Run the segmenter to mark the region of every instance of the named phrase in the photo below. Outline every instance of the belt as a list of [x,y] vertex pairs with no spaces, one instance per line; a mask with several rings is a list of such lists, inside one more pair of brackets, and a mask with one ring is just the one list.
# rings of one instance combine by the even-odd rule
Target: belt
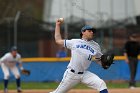
[[[75,73],[75,70],[71,69],[70,71],[74,73]],[[83,74],[85,72],[79,72],[76,74]]]

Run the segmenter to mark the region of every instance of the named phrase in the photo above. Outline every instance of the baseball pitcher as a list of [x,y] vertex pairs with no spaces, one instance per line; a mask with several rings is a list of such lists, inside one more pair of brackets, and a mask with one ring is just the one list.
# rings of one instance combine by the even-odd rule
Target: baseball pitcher
[[87,70],[90,65],[92,61],[92,57],[95,57],[97,63],[101,64],[104,69],[108,69],[113,62],[114,55],[103,55],[101,52],[100,46],[94,40],[93,42],[93,38],[96,32],[96,29],[91,26],[87,25],[82,28],[81,31],[81,35],[80,33],[81,39],[75,39],[67,40],[63,40],[60,33],[60,26],[62,22],[58,20],[56,21],[55,34],[55,39],[56,43],[65,47],[71,50],[71,58],[70,63],[69,63],[65,72],[63,78],[61,82],[57,88],[57,89],[49,93],[65,93],[68,91],[77,84],[80,83],[86,84],[87,86],[97,90],[101,93],[108,93],[107,87],[104,81],[95,74],[88,71]]

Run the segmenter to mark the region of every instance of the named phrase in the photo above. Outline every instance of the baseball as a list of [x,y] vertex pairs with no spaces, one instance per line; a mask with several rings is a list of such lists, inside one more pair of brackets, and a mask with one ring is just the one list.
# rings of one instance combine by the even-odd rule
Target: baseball
[[64,18],[59,18],[60,23],[61,22],[64,22]]

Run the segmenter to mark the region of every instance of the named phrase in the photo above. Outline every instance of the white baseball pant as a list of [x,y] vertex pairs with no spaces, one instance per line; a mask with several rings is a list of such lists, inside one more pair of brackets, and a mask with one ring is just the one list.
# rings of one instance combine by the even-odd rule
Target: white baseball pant
[[92,89],[97,89],[99,91],[103,91],[101,90],[107,89],[105,82],[101,79],[95,74],[88,71],[86,71],[82,74],[76,74],[70,71],[70,69],[67,69],[64,74],[63,78],[61,82],[55,91],[49,93],[65,93],[77,84],[81,82],[81,83],[85,84],[89,87],[94,88]]
[[5,65],[3,62],[1,65],[3,73],[4,73],[4,79],[9,79],[10,74],[9,71],[10,69],[11,71],[14,75],[17,80],[20,76],[18,69],[15,64],[15,66],[8,67],[10,66]]

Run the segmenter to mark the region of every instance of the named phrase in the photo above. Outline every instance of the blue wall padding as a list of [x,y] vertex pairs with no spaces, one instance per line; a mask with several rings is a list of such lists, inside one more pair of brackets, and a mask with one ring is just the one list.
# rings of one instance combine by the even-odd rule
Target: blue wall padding
[[[27,63],[23,63],[24,68],[25,68],[31,71],[31,75],[29,76],[27,76],[21,75],[21,80],[24,81],[33,81],[37,82],[54,81],[61,81],[61,80],[63,76],[63,74],[65,70],[66,69],[69,62],[25,62]],[[115,61],[115,65],[114,63],[108,70],[104,70],[101,66],[93,62],[92,63],[89,68],[89,72],[90,71],[96,74],[101,78],[105,80],[129,80],[129,69],[128,64],[127,64],[123,61]],[[136,80],[140,80],[140,64],[138,64],[138,68],[136,78]],[[4,80],[3,79],[3,74],[1,68],[0,70],[0,81]],[[14,80],[14,77],[11,73],[10,80]]]

